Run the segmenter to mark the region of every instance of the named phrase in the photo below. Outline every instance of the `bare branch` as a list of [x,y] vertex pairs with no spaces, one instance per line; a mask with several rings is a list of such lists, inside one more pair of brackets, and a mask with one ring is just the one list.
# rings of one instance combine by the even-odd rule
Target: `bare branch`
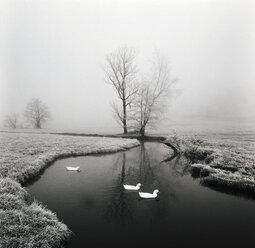
[[10,128],[15,129],[18,127],[18,115],[16,114],[12,114],[14,115],[10,115],[6,116],[4,123],[4,125],[6,128]]
[[171,80],[170,73],[170,69],[168,61],[166,58],[162,57],[157,54],[157,55],[152,64],[152,72],[150,76],[147,76],[147,79],[142,82],[139,87],[139,91],[136,95],[133,105],[132,113],[133,119],[133,123],[137,123],[139,128],[142,135],[145,135],[145,130],[147,125],[155,125],[159,120],[162,116],[168,104],[170,96],[170,92],[172,91],[172,87],[176,81]]
[[113,86],[116,92],[118,97],[122,103],[122,111],[115,105],[116,104],[112,105],[116,120],[116,116],[119,123],[120,121],[125,133],[127,133],[127,119],[128,121],[127,112],[127,106],[131,106],[133,98],[137,91],[137,87],[135,85],[135,80],[137,71],[134,65],[134,61],[136,57],[136,53],[134,49],[124,46],[118,50],[114,53],[112,53],[106,56],[106,62],[103,68],[106,76],[105,81]]

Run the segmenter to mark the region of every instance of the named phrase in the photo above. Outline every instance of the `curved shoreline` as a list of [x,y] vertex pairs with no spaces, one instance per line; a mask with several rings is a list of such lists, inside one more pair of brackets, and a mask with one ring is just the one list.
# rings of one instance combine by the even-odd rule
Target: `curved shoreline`
[[255,199],[255,178],[254,173],[255,153],[253,149],[255,145],[255,140],[252,140],[249,145],[245,139],[245,137],[243,143],[240,138],[236,139],[233,137],[224,138],[215,136],[209,136],[205,139],[198,139],[195,137],[183,138],[177,137],[170,138],[168,141],[180,148],[180,152],[191,161],[190,171],[193,176],[200,179],[200,183],[204,186],[206,186],[214,190],[228,193]]
[[131,147],[126,148],[122,148],[111,151],[93,152],[85,153],[87,152],[81,153],[71,153],[59,154],[55,156],[45,164],[40,171],[38,175],[34,175],[34,177],[29,178],[26,182],[22,183],[21,184],[22,187],[26,187],[34,182],[40,178],[40,177],[48,167],[55,163],[56,161],[67,158],[85,156],[100,156],[115,153],[128,150],[138,146],[140,145],[138,144]]
[[0,165],[0,221],[1,225],[0,236],[0,247],[40,247],[40,245],[45,245],[42,247],[62,247],[65,242],[69,239],[71,232],[65,224],[58,220],[56,214],[46,208],[41,204],[35,201],[31,203],[28,200],[28,193],[22,186],[38,178],[48,166],[57,160],[66,157],[90,155],[100,155],[122,151],[132,148],[140,144],[138,140],[124,139],[117,139],[93,137],[62,137],[51,134],[36,134],[7,133],[1,134],[0,147],[1,152]]

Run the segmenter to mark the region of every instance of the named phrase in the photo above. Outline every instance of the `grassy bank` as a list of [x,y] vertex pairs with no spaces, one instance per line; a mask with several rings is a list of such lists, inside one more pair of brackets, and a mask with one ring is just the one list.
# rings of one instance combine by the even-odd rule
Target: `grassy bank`
[[251,133],[241,133],[235,134],[231,133],[223,134],[212,134],[204,136],[191,137],[187,136],[181,138],[176,136],[169,137],[168,141],[173,142],[184,155],[191,160],[191,171],[193,175],[200,178],[202,184],[223,190],[247,194],[251,195],[255,198],[255,134]]
[[59,221],[54,213],[46,209],[39,202],[28,203],[27,198],[27,193],[22,186],[32,179],[39,175],[46,166],[58,158],[75,155],[83,155],[105,153],[113,152],[127,149],[139,145],[137,140],[109,138],[95,137],[79,137],[44,134],[1,133],[0,136],[0,229],[0,247],[61,247],[62,243],[70,237],[70,232],[67,226]]

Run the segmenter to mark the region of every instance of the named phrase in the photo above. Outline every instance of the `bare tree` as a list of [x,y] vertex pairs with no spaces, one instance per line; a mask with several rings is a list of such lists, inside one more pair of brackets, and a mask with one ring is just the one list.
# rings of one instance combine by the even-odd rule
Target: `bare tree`
[[18,126],[18,115],[16,114],[12,114],[14,115],[10,115],[6,116],[4,123],[4,126],[8,128],[16,129]]
[[36,99],[33,99],[29,102],[28,103],[25,110],[24,115],[27,121],[31,124],[36,128],[41,128],[44,123],[50,118],[50,114],[48,110],[48,108],[40,99],[34,98]]
[[137,86],[135,82],[137,70],[134,64],[134,61],[136,57],[136,53],[134,49],[124,46],[120,48],[120,49],[113,53],[108,54],[106,57],[106,62],[103,68],[105,72],[106,77],[105,81],[113,86],[116,92],[118,97],[121,101],[121,107],[115,104],[112,105],[114,113],[114,116],[116,120],[122,127],[124,131],[124,134],[126,134],[128,130],[127,125],[128,118],[127,115],[127,107],[131,105],[132,102],[137,91]]
[[168,58],[161,56],[157,53],[153,61],[152,65],[151,74],[145,79],[143,79],[138,92],[132,106],[132,113],[133,121],[137,128],[138,125],[141,136],[145,135],[146,128],[148,125],[155,126],[159,120],[162,116],[166,109],[168,105],[172,90],[176,80],[172,80],[170,76],[170,69],[169,65]]

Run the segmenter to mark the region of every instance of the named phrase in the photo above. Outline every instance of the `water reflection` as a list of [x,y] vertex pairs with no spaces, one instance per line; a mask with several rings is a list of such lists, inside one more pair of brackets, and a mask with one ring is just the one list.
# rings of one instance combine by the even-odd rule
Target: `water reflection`
[[[119,154],[112,168],[112,175],[116,178],[114,181],[114,185],[109,193],[109,197],[104,216],[108,221],[117,223],[121,226],[124,227],[133,222],[133,214],[137,205],[141,199],[138,198],[137,192],[131,192],[123,190],[123,184],[133,184],[142,183],[142,187],[141,191],[146,191],[151,192],[157,188],[161,189],[161,183],[159,179],[162,173],[165,172],[161,169],[172,160],[175,159],[173,168],[180,174],[179,168],[177,171],[177,165],[181,157],[171,156],[171,150],[168,149],[165,154],[155,154],[150,145],[151,144],[141,143],[140,147],[136,148],[135,152],[131,156],[125,152]],[[164,213],[168,212],[163,210],[169,208],[169,202],[168,198],[175,197],[175,194],[171,191],[163,197],[166,197],[163,204],[158,207],[155,203],[153,209],[148,216],[148,219],[154,220],[156,216],[164,220]],[[165,159],[163,165],[162,158],[165,155],[170,156],[171,159]],[[136,201],[130,200],[131,196],[137,198]],[[160,196],[157,200],[155,201],[160,201]]]
[[[229,247],[240,247],[239,239],[243,240],[243,247],[248,247],[254,232],[255,218],[251,218],[255,213],[254,202],[223,194],[213,191],[200,185],[198,180],[193,179],[188,173],[188,164],[182,156],[172,156],[171,149],[163,144],[155,143],[143,143],[139,146],[128,151],[108,155],[79,157],[60,160],[46,170],[40,179],[27,188],[31,196],[46,204],[48,208],[56,212],[59,219],[69,226],[74,234],[69,244],[70,248],[83,247],[103,247],[107,246],[116,247],[159,247],[161,243],[171,244],[171,247],[203,247],[197,241],[212,247],[220,243]],[[130,184],[143,183],[142,191],[151,192],[156,188],[160,190],[159,200],[140,200],[137,192],[128,192],[123,189],[123,183]],[[81,173],[66,173],[65,166],[81,166]]]
[[114,182],[113,186],[110,191],[105,211],[104,217],[110,222],[114,222],[124,226],[132,219],[132,212],[128,204],[127,199],[126,199],[124,190],[122,190],[122,185],[124,184],[125,180],[126,172],[125,168],[126,168],[126,152],[119,154],[113,166],[113,176],[115,173],[115,171],[119,169],[119,165],[121,164],[121,170],[118,175]]

